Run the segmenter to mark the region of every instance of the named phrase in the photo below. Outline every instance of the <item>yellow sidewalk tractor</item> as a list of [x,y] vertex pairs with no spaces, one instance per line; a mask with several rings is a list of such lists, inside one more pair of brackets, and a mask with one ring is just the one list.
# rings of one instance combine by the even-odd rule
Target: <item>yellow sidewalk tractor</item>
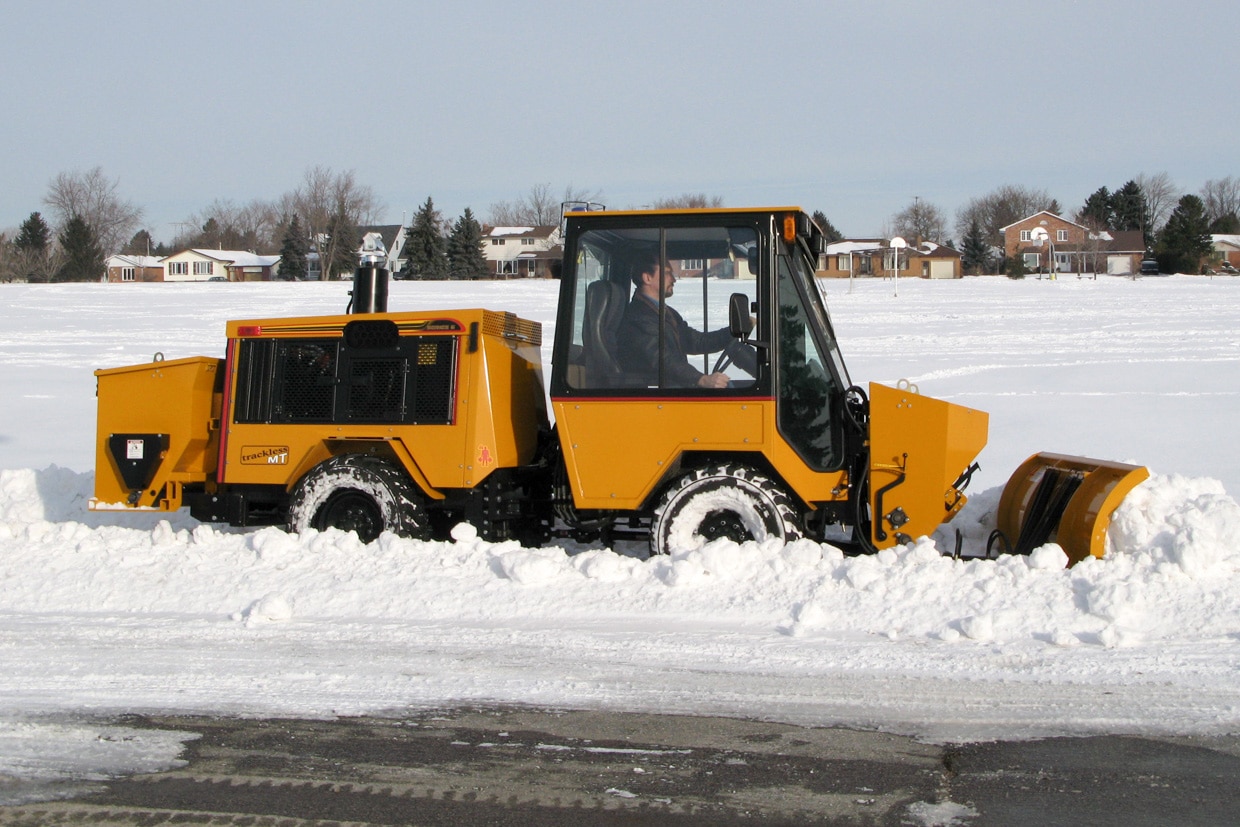
[[[468,520],[487,539],[539,544],[552,537],[603,538],[644,537],[656,555],[694,548],[712,540],[824,539],[861,553],[887,548],[932,532],[959,511],[987,434],[987,413],[921,395],[914,386],[854,385],[813,274],[826,243],[818,227],[799,208],[621,211],[566,209],[558,307],[549,382],[544,384],[540,324],[494,310],[387,311],[387,272],[379,261],[365,259],[354,276],[351,305],[343,315],[229,321],[224,358],[195,357],[99,370],[95,509],[188,509],[199,520],[243,526],[282,525],[294,532],[337,528],[371,541],[384,531],[417,538],[445,538],[456,523]],[[1052,540],[1074,561],[1103,554],[1110,513],[1147,474],[1144,468],[1048,454],[1034,456],[1017,471],[1004,492],[992,548],[1025,553]]]

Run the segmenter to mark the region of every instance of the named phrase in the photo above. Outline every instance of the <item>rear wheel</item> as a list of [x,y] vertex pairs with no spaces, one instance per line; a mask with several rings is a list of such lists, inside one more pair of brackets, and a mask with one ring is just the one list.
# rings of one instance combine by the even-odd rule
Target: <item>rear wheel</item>
[[364,543],[372,542],[384,531],[410,537],[422,537],[427,534],[428,522],[421,498],[413,483],[402,469],[389,461],[368,455],[344,455],[326,460],[306,474],[292,490],[287,526],[291,532],[301,533],[308,529],[323,531],[331,528],[355,532]]
[[700,468],[676,481],[664,495],[655,511],[650,538],[651,554],[664,554],[695,549],[714,540],[724,538],[739,542],[775,539],[785,542],[800,538],[801,532],[791,498],[778,484],[747,466],[729,463]]

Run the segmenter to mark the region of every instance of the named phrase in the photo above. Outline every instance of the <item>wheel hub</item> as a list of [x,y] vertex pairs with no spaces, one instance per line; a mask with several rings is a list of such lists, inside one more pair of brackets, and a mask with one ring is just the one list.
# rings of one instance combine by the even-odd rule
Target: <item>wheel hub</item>
[[317,529],[335,528],[345,532],[354,530],[362,542],[369,543],[378,537],[382,530],[383,524],[382,516],[373,500],[364,493],[356,491],[341,491],[330,498],[320,511]]
[[727,539],[739,543],[755,539],[738,515],[734,511],[722,510],[717,510],[709,513],[702,522],[698,531],[701,537],[708,542],[720,539]]

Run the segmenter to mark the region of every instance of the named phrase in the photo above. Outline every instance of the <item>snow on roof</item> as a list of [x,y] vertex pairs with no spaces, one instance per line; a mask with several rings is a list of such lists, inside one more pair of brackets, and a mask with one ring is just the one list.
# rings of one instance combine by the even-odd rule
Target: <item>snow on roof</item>
[[843,255],[853,253],[878,251],[886,246],[884,241],[877,239],[867,239],[863,240],[848,240],[831,243],[827,245],[826,251],[828,255]]
[[279,262],[281,256],[263,256],[247,251],[238,251],[203,249],[194,248],[191,252],[213,259],[227,262],[235,266],[270,266]]
[[1240,235],[1232,234],[1212,234],[1212,241],[1217,244],[1223,244],[1235,247],[1240,248]]
[[163,258],[158,256],[136,255],[116,254],[108,258],[108,266],[158,267],[162,265]]
[[483,235],[487,237],[512,236],[528,236],[538,238],[549,238],[559,229],[558,225],[539,225],[535,226],[483,226]]

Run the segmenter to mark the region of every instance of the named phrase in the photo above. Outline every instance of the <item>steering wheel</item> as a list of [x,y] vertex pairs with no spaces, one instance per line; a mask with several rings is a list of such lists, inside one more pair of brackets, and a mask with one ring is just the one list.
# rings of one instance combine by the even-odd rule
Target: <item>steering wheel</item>
[[864,389],[857,385],[852,385],[844,392],[844,410],[848,419],[858,432],[864,433],[866,424],[868,420],[868,398]]

